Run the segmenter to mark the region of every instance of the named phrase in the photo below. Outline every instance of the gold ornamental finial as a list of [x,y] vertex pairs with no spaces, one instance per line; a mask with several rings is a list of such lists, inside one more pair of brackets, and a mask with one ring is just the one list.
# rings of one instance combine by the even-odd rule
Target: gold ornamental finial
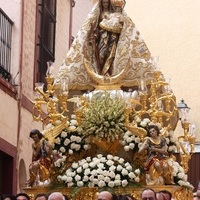
[[124,8],[124,7],[126,3],[126,1],[124,0],[111,0],[112,5],[115,7],[119,7]]

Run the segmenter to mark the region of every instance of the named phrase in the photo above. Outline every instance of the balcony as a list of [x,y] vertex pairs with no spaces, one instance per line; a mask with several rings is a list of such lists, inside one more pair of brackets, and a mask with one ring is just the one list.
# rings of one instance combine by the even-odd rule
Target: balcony
[[0,9],[0,77],[9,82],[10,82],[11,78],[10,70],[11,64],[11,50],[12,32],[12,27],[13,23],[11,20],[1,8]]

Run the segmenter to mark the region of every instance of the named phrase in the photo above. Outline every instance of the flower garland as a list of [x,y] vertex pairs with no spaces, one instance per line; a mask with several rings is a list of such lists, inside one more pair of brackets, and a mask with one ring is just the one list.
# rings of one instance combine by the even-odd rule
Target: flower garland
[[123,136],[123,138],[120,142],[122,146],[123,145],[124,146],[124,150],[126,151],[138,149],[141,145],[142,144],[141,141],[140,137],[136,136],[132,133],[130,131],[126,131]]
[[158,126],[159,129],[161,129],[161,124],[160,123],[156,123],[156,124],[152,122],[149,118],[145,118],[142,120],[141,118],[137,117],[135,120],[138,127],[139,127],[143,128],[147,130],[150,125],[154,125]]
[[186,175],[182,166],[181,167],[179,163],[175,161],[171,158],[169,160],[168,158],[168,163],[172,168],[173,170],[172,175],[173,173],[175,183],[181,186],[189,188],[193,190],[194,188],[187,180],[188,178],[187,173]]
[[174,137],[174,133],[171,129],[171,131],[169,131],[165,138],[168,148],[168,153],[171,154],[175,153],[177,150],[177,142],[178,142],[176,138]]
[[107,155],[108,156],[104,156],[101,154],[96,155],[98,156],[92,158],[88,157],[72,164],[71,168],[67,169],[64,175],[59,175],[58,177],[58,181],[63,182],[69,187],[81,187],[85,186],[90,187],[94,187],[96,186],[101,188],[104,187],[110,187],[112,188],[116,186],[120,186],[124,187],[128,185],[130,183],[137,183],[140,181],[139,174],[140,176],[140,171],[139,169],[133,170],[132,166],[127,162],[125,163],[124,159],[117,156]]
[[68,122],[69,128],[71,131],[72,132],[68,132],[65,128],[55,139],[53,150],[53,153],[56,154],[63,155],[67,153],[71,155],[72,155],[76,152],[81,152],[82,150],[86,150],[90,149],[90,145],[86,143],[85,139],[82,136],[77,127],[78,124],[75,115],[72,115],[71,118],[72,119]]
[[125,105],[124,100],[116,95],[117,96],[111,96],[110,93],[106,92],[102,92],[95,98],[94,96],[88,106],[84,108],[83,112],[81,128],[84,130],[82,132],[84,136],[92,135],[98,139],[105,139],[105,137],[108,141],[112,141],[119,138],[120,135],[124,133],[125,129],[125,124],[124,126],[125,118]]

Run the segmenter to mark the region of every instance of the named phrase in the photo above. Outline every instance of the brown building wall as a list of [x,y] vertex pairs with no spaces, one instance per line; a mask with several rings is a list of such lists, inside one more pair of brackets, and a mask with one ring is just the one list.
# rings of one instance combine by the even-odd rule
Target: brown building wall
[[197,187],[198,180],[199,182],[200,180],[200,153],[194,153],[192,156],[191,160],[190,160],[189,164],[188,179],[191,184],[195,187],[194,191],[196,191]]

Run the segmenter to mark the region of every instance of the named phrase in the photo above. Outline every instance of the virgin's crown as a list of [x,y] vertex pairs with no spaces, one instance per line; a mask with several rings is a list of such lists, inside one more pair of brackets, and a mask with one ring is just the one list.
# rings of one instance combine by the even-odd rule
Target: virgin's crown
[[115,7],[120,7],[124,8],[126,2],[124,1],[126,0],[111,0],[112,5]]

